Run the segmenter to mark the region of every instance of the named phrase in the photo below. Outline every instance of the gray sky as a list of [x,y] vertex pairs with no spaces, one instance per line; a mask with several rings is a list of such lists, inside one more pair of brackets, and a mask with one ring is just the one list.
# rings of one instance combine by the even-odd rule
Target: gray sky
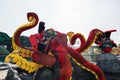
[[[27,15],[26,17],[27,12],[34,12],[38,14],[40,21],[44,21],[46,24],[46,29],[49,28],[53,28],[58,31],[66,33],[70,31],[83,33],[81,34],[85,35],[85,38],[89,37],[88,36],[90,31],[95,28],[105,31],[108,30],[115,29],[118,31],[113,33],[112,33],[111,37],[116,43],[120,43],[120,4],[120,0],[0,0],[0,23],[0,31],[5,32],[9,34],[9,36],[12,36],[14,32],[19,26],[28,22],[27,19]],[[31,34],[37,33],[38,25],[36,27],[30,30],[28,30],[22,33],[22,35],[26,35],[28,36]]]

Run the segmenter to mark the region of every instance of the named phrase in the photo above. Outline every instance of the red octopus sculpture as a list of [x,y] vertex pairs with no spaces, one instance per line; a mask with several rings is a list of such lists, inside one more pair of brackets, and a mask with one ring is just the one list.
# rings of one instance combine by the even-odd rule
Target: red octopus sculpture
[[[15,44],[12,46],[16,45],[19,46],[14,48],[17,49],[19,48],[17,47],[24,48],[24,51],[26,50],[30,50],[30,52],[32,51],[33,53],[29,55],[32,59],[32,61],[38,64],[44,64],[42,65],[51,67],[55,64],[56,60],[53,56],[49,55],[48,56],[48,52],[51,52],[54,56],[54,53],[57,53],[58,55],[58,59],[61,67],[60,76],[59,80],[71,80],[72,70],[72,66],[69,57],[71,57],[81,68],[85,69],[95,75],[96,79],[97,80],[106,80],[103,72],[98,66],[91,63],[84,58],[83,57],[80,53],[82,52],[90,46],[94,41],[94,40],[99,33],[104,33],[101,30],[97,29],[93,29],[90,33],[89,37],[88,37],[87,41],[84,41],[84,45],[80,46],[78,49],[74,49],[68,46],[67,43],[67,35],[58,31],[51,29],[44,30],[44,22],[40,23],[41,26],[40,27],[39,34],[32,35],[30,36],[30,40],[32,45],[32,49],[25,48],[24,47],[20,45],[19,38],[20,34],[24,31],[31,28],[35,27],[37,24],[39,19],[36,13],[31,12],[29,13],[28,14],[28,20],[30,21],[29,25],[24,25],[17,29],[15,33],[14,32],[13,41]],[[80,35],[77,35],[77,34],[73,36],[73,44],[76,38],[80,38]]]

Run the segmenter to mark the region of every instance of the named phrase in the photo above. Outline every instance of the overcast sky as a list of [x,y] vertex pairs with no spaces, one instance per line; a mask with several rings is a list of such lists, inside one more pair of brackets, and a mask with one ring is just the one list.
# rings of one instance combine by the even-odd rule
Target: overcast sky
[[[95,28],[105,31],[108,30],[115,29],[118,31],[113,33],[112,33],[111,37],[116,43],[120,43],[120,0],[0,0],[0,31],[8,33],[9,36],[12,36],[14,32],[19,26],[28,22],[26,14],[29,12],[34,12],[38,14],[40,21],[44,21],[46,24],[46,29],[49,28],[53,28],[61,32],[67,33],[68,31],[79,32],[86,36],[84,37],[87,38],[88,36],[90,31]],[[38,25],[36,27],[30,30],[28,30],[22,33],[22,35],[24,35],[28,36],[32,34],[37,33]]]

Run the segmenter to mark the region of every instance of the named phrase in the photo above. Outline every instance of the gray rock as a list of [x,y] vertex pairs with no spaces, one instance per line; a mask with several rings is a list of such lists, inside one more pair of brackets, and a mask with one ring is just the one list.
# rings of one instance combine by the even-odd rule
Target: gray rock
[[102,54],[101,54],[97,56],[97,61],[96,59],[97,63],[97,64],[103,71],[104,72],[107,79],[108,80],[120,80],[120,60],[118,60],[118,58],[114,55],[110,53],[104,53]]

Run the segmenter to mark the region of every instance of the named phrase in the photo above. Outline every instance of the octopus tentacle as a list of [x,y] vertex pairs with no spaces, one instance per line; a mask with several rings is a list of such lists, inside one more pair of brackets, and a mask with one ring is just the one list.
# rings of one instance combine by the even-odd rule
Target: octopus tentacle
[[5,62],[15,63],[13,64],[15,64],[20,67],[20,68],[25,70],[29,72],[30,73],[35,71],[39,69],[40,68],[44,67],[44,65],[36,64],[38,63],[31,62],[27,60],[18,54],[16,54],[12,52],[13,53],[10,53],[7,57],[6,55]]
[[76,38],[79,38],[81,42],[80,46],[76,49],[74,50],[79,51],[80,49],[80,47],[81,49],[83,45],[85,45],[86,40],[84,36],[80,33],[76,33],[75,36],[74,34],[70,41],[70,44],[73,45],[74,45],[76,40],[78,39]]
[[79,48],[75,49],[73,49],[81,54],[85,52],[92,44],[93,43],[96,41],[98,35],[103,34],[103,31],[102,31],[98,29],[93,29],[89,34],[88,38],[85,42],[85,39],[82,35],[76,34],[73,36],[72,36],[71,40],[71,44],[73,44],[76,40],[78,37],[81,41],[81,44]]
[[76,51],[70,47],[68,47],[68,51],[70,55],[71,57],[72,55],[72,59],[82,68],[90,72],[94,75],[95,75],[96,79],[99,80],[106,80],[103,72],[99,67],[89,62],[83,58],[81,54],[80,54]]
[[20,53],[27,53],[25,52],[30,53],[29,55],[25,54],[27,55],[23,54],[25,55],[21,54],[22,55],[24,56],[22,57],[31,57],[31,56],[33,52],[31,50],[27,49],[22,46],[21,46],[19,38],[20,34],[24,31],[28,29],[30,29],[36,26],[38,22],[38,20],[39,20],[37,15],[36,14],[31,12],[30,14],[30,11],[27,15],[27,20],[28,18],[29,23],[24,24],[17,28],[17,30],[15,31],[12,39],[13,47],[14,50],[18,50],[18,48],[22,49],[19,51],[23,51]]
[[30,73],[36,71],[38,69],[43,67],[43,65],[42,64],[38,64],[30,61],[28,61],[23,57],[29,57],[27,58],[31,57],[34,52],[34,51],[31,50],[26,48],[23,46],[21,46],[19,39],[20,34],[24,31],[31,28],[35,27],[37,25],[38,21],[39,20],[37,15],[34,13],[31,12],[27,14],[27,16],[29,23],[27,23],[23,25],[18,28],[17,29],[14,34],[12,40],[12,45],[14,50],[5,58],[5,62],[9,62],[14,63],[23,69],[29,72]]

